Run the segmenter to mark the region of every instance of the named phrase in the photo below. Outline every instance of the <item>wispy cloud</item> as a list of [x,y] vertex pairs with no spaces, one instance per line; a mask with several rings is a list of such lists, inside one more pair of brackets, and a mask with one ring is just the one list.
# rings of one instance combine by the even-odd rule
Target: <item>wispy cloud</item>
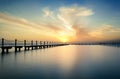
[[118,28],[114,26],[107,24],[102,24],[104,25],[100,26],[97,28],[91,31],[89,34],[90,35],[94,37],[99,38],[98,40],[100,39],[104,40],[103,39],[107,40],[105,39],[113,39],[120,38],[119,32],[120,34],[120,28]]
[[45,18],[46,17],[50,16],[54,13],[48,9],[50,8],[44,8],[43,10]]
[[[34,32],[41,32],[45,33],[49,35],[52,35],[59,39],[60,38],[64,37],[65,38],[70,40],[68,41],[84,41],[99,40],[97,39],[101,40],[107,37],[103,37],[109,35],[108,33],[116,34],[116,32],[118,33],[120,32],[120,28],[115,28],[114,26],[108,25],[103,25],[98,27],[98,28],[91,30],[87,27],[86,27],[84,22],[82,20],[83,17],[88,17],[93,15],[96,13],[93,10],[86,7],[82,7],[75,5],[74,6],[68,7],[63,7],[65,6],[60,7],[56,10],[55,11],[51,10],[48,8],[44,8],[42,9],[43,13],[43,15],[38,16],[41,17],[40,21],[34,22],[35,21],[30,21],[26,19],[21,17],[17,17],[9,14],[4,13],[0,13],[0,23],[3,23],[16,25],[24,27],[28,27],[29,28],[34,29]],[[117,34],[116,37],[119,37]]]
[[78,22],[80,22],[79,18],[81,17],[90,16],[94,14],[94,12],[90,9],[83,7],[76,6],[73,6],[69,7],[60,7],[59,6],[58,11],[53,11],[48,8],[44,8],[43,10],[43,14],[45,15],[41,16],[43,20],[39,21],[41,22],[36,22],[30,21],[24,18],[18,17],[8,14],[4,13],[0,13],[0,22],[8,24],[18,25],[19,26],[31,28],[37,31],[44,32],[48,33],[49,30],[49,34],[56,36],[58,36],[58,38],[65,37],[71,37],[75,35],[77,36],[75,37],[79,36],[79,34],[84,37],[85,37],[86,34],[87,36],[87,32],[85,35],[84,29],[83,28],[79,28],[79,26],[75,27],[73,26]]
[[43,22],[36,23],[23,18],[13,16],[9,14],[4,13],[0,13],[0,22],[3,23],[16,25],[23,26],[37,30],[46,31],[50,30],[48,31],[51,32],[53,30],[59,30],[59,28],[54,26],[54,25],[46,23],[41,23]]
[[89,16],[94,14],[94,12],[92,10],[85,7],[71,6],[73,7],[63,7],[59,8],[59,12],[60,10],[61,14],[68,15],[71,16],[69,15],[74,16]]
[[51,24],[52,22],[54,26],[59,25],[56,27],[60,27],[63,29],[58,32],[61,37],[61,34],[64,36],[72,38],[77,38],[79,41],[79,37],[77,36],[85,37],[89,36],[88,35],[84,28],[81,28],[81,26],[77,24],[81,23],[81,19],[82,17],[86,17],[89,16],[94,15],[94,12],[92,11],[93,10],[85,7],[80,7],[76,5],[75,6],[67,7],[59,7],[57,12],[53,11],[52,11],[48,8],[43,9],[44,15],[47,21],[49,21],[50,19]]
[[108,24],[105,24],[101,26],[98,31],[100,32],[104,32],[102,33],[107,32],[120,32],[120,28],[117,28],[113,26]]

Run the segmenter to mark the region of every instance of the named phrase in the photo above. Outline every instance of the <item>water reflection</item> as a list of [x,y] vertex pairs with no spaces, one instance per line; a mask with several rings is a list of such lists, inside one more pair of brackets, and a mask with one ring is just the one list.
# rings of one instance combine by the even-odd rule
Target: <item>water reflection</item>
[[8,79],[6,78],[13,79],[36,79],[41,79],[39,78],[46,79],[51,79],[49,78],[56,79],[114,79],[112,78],[116,79],[120,78],[120,49],[117,47],[106,46],[94,45],[81,45],[83,46],[77,45],[70,45],[68,46],[64,46],[52,48],[42,49],[39,50],[25,51],[15,53],[1,54],[0,61],[1,62],[0,67],[0,79]]

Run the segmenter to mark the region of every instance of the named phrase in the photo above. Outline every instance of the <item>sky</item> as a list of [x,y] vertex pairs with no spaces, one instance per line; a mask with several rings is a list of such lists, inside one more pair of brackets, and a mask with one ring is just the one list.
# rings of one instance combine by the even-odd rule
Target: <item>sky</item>
[[120,0],[0,0],[0,38],[11,39],[9,40],[14,39],[16,38],[20,40],[25,40],[23,39],[30,40],[41,40],[52,41],[71,42],[75,42],[94,41],[100,41],[109,40],[120,39],[120,7]]

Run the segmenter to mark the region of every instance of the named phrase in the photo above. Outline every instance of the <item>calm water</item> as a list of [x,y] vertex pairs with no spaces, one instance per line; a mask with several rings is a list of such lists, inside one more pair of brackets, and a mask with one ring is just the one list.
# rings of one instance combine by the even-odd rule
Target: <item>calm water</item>
[[11,50],[11,53],[7,54],[0,55],[0,79],[120,79],[120,49],[119,47],[94,45],[81,45],[83,46],[77,45],[67,45],[69,46],[64,46],[49,48],[37,50],[29,51],[24,52],[24,51],[16,53],[13,53]]

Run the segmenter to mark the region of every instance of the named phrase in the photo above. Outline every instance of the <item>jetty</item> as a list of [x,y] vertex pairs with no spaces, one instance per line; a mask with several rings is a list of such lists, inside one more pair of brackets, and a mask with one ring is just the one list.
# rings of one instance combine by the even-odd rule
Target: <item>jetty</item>
[[40,49],[52,47],[60,46],[69,45],[66,43],[57,42],[49,41],[32,41],[34,40],[28,41],[27,40],[21,41],[16,40],[18,39],[12,40],[7,40],[3,38],[1,39],[0,40],[1,40],[0,45],[1,50],[2,48],[2,53],[9,53],[9,50],[13,48],[14,48],[15,53],[16,52],[20,52],[23,47],[25,52],[26,51]]

